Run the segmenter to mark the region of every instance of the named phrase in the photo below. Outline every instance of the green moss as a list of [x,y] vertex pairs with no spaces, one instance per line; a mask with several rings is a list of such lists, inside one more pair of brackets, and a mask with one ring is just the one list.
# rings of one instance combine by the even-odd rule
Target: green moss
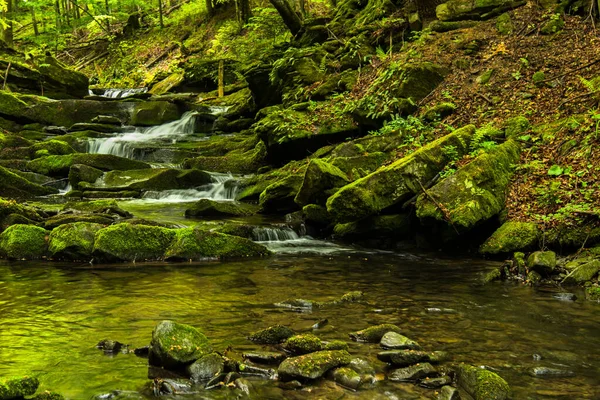
[[457,368],[457,377],[458,385],[476,400],[504,400],[511,398],[511,391],[506,381],[497,374],[487,370],[463,364],[460,364]]
[[571,271],[565,278],[562,283],[583,283],[591,280],[597,275],[600,270],[600,260],[596,260],[587,258],[580,262],[578,266]]
[[283,345],[285,349],[293,354],[298,355],[306,354],[314,352],[321,350],[323,346],[321,340],[316,336],[312,334],[303,334],[290,337],[286,341]]
[[551,18],[542,25],[540,32],[545,35],[550,35],[555,34],[563,30],[565,23],[560,14],[554,14]]
[[79,260],[87,260],[91,259],[94,243],[95,234],[105,226],[103,225],[94,223],[80,222],[69,224],[64,224],[52,230],[49,236],[49,251],[51,256],[58,259]]
[[331,193],[331,191],[345,185],[349,182],[347,176],[338,168],[320,159],[312,159],[308,165],[302,183],[294,200],[298,205],[302,206],[313,203],[324,204]]
[[363,177],[380,168],[389,157],[386,153],[379,151],[372,152],[365,154],[365,150],[362,150],[363,155],[353,156],[339,156],[333,157],[328,160],[329,163],[338,168],[352,181]]
[[114,214],[123,217],[131,217],[131,214],[124,210],[120,208],[115,200],[94,200],[96,201],[73,202],[69,202],[64,205],[62,210],[66,212],[69,211],[74,211],[82,213],[107,214]]
[[496,27],[498,31],[501,35],[509,35],[513,32],[514,28],[512,21],[510,17],[510,14],[506,13],[503,13],[497,18],[496,23]]
[[295,334],[293,330],[285,326],[280,325],[276,325],[255,332],[249,335],[248,339],[253,342],[259,344],[278,344],[283,342],[287,339],[291,337]]
[[303,177],[297,174],[293,174],[285,177],[266,187],[259,197],[259,204],[262,210],[267,213],[293,211],[299,208],[298,207],[294,200],[303,182]]
[[18,224],[8,227],[0,236],[0,254],[10,259],[38,259],[45,257],[48,248],[47,239],[48,232],[44,229],[36,226]]
[[546,76],[544,72],[542,71],[538,71],[533,74],[532,79],[533,83],[538,87],[542,87],[544,86],[544,82],[546,78]]
[[585,291],[586,299],[593,301],[600,301],[600,287],[598,286],[589,286],[585,288]]
[[265,159],[267,155],[267,150],[264,142],[259,140],[254,148],[249,150],[240,149],[232,151],[223,156],[202,156],[187,160],[184,165],[188,168],[194,168],[216,172],[227,173],[237,173],[242,174],[255,172],[260,168],[265,165]]
[[184,73],[177,72],[170,75],[163,80],[155,84],[148,92],[154,95],[160,95],[169,92],[173,88],[179,85],[184,79]]
[[67,177],[69,172],[70,167],[76,164],[81,164],[93,167],[102,170],[131,170],[151,168],[149,164],[142,162],[112,155],[102,154],[79,154],[59,155],[53,155],[39,158],[28,163],[27,168],[31,171],[45,175]]
[[518,116],[513,118],[508,119],[504,122],[503,126],[505,133],[506,138],[517,138],[526,131],[530,129],[531,125],[527,118],[522,116]]
[[331,218],[328,213],[326,208],[322,206],[314,204],[310,204],[303,207],[302,212],[305,220],[309,223],[320,225],[329,225],[331,222]]
[[185,212],[185,217],[217,217],[240,216],[249,216],[254,214],[258,211],[258,206],[238,202],[226,201],[216,201],[208,199],[202,199],[191,205]]
[[320,351],[296,357],[288,358],[281,363],[278,369],[278,374],[283,380],[294,379],[315,379],[320,377],[329,370],[336,367],[349,364],[352,358],[348,352],[343,350],[332,350],[330,351]]
[[13,200],[7,200],[0,198],[0,232],[7,227],[6,220],[9,216],[13,216],[17,215],[27,219],[37,221],[41,220],[41,216],[39,214],[35,209],[21,205],[17,201]]
[[529,249],[537,245],[540,235],[540,231],[536,224],[527,222],[508,221],[492,234],[482,245],[479,250],[483,254],[492,254],[511,253],[516,251]]
[[0,167],[0,196],[10,197],[15,198],[22,197],[26,198],[36,196],[42,196],[57,193],[59,191],[53,188],[39,185],[28,180],[4,167]]
[[151,364],[156,365],[163,366],[167,368],[179,368],[190,364],[204,356],[214,352],[206,336],[195,328],[189,325],[182,324],[171,321],[162,321],[153,329],[151,343],[149,360]]
[[55,140],[50,140],[35,144],[31,148],[32,153],[36,159],[37,158],[42,156],[41,152],[45,152],[45,155],[66,155],[71,154],[76,152],[69,144],[63,141]]
[[10,116],[15,117],[21,117],[24,111],[27,107],[27,103],[26,103],[11,93],[0,89],[0,115]]
[[498,14],[494,12],[497,9],[505,11],[524,5],[524,1],[488,0],[477,0],[473,1],[465,0],[451,0],[436,6],[436,14],[437,18],[442,21],[452,21],[474,19],[488,19]]
[[166,250],[170,245],[176,236],[175,230],[153,226],[137,225],[132,225],[125,223],[121,223],[100,230],[96,233],[93,254],[102,260],[111,261],[137,261],[162,259]]
[[94,214],[72,213],[66,213],[64,214],[60,214],[49,218],[44,221],[44,227],[49,230],[52,230],[60,225],[78,223],[78,222],[85,223],[100,224],[105,226],[112,224],[115,220],[115,218],[109,215]]
[[64,396],[60,395],[62,394],[46,391],[42,393],[41,393],[30,399],[31,400],[65,400]]
[[441,120],[450,115],[455,111],[457,107],[454,103],[446,102],[442,102],[430,108],[424,113],[423,112],[422,118],[427,121],[436,121]]
[[345,342],[340,340],[334,340],[324,344],[323,349],[324,350],[343,350],[348,351],[349,347],[348,343]]
[[148,102],[136,103],[131,118],[131,124],[135,126],[154,126],[173,121],[179,119],[180,115],[178,108],[175,104],[169,102],[159,101],[154,102]]
[[203,185],[213,182],[212,177],[206,172],[194,169],[189,170],[185,170],[162,168],[153,168],[151,169],[146,169],[119,171],[110,171],[105,174],[101,184],[80,183],[80,187],[84,189],[95,190],[111,190],[115,189],[124,190],[133,190],[156,191],[175,189],[186,189]]
[[468,150],[471,138],[475,131],[475,126],[466,126],[430,143],[411,154],[356,181],[343,187],[327,200],[327,210],[340,222],[347,222],[359,220],[370,215],[375,214],[399,202],[407,199],[415,193],[420,193],[422,189],[420,185],[428,182],[451,160],[443,149],[447,146],[454,146],[459,155],[465,154]]
[[533,270],[539,273],[544,276],[547,276],[551,274],[556,266],[556,254],[551,251],[536,251],[531,254],[527,259],[527,266],[529,270]]
[[20,377],[4,378],[0,379],[0,400],[7,400],[20,399],[26,396],[30,396],[35,393],[39,385],[39,381],[37,378],[25,376],[26,377]]
[[382,325],[372,326],[363,330],[351,333],[349,335],[351,339],[359,342],[374,343],[378,343],[384,335],[388,332],[392,332],[401,333],[401,329],[397,326],[392,324],[380,324]]

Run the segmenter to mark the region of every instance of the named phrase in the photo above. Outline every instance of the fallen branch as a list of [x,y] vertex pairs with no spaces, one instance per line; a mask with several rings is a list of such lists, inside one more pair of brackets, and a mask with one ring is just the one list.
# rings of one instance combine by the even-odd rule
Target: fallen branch
[[150,68],[154,65],[160,61],[165,57],[172,51],[176,49],[179,45],[179,43],[184,41],[190,36],[190,32],[186,32],[178,42],[174,43],[162,52],[156,57],[147,63],[145,64],[145,68]]
[[103,57],[108,56],[109,52],[107,51],[104,52],[79,65],[73,68],[76,70],[76,71],[81,69],[93,62]]
[[[420,193],[416,194],[402,205],[402,209],[406,209],[407,208],[411,205],[415,203]],[[425,186],[425,188],[428,189],[430,188],[436,183],[440,176],[440,173],[437,173]]]
[[564,105],[574,101],[581,98],[596,94],[596,92],[588,92],[574,97],[566,100],[561,103],[557,108],[559,109],[563,107]]
[[8,75],[10,71],[12,64],[13,63],[9,62],[5,73],[3,85],[2,90],[5,90],[6,88],[7,81]]
[[564,73],[551,78],[548,78],[538,82],[538,84],[543,83],[549,82],[565,76],[578,71],[589,67],[598,63],[600,63],[600,58],[589,63],[577,68],[568,71]]
[[450,224],[453,228],[457,235],[461,235],[457,229],[449,216],[447,211],[444,206],[437,201],[428,191],[422,184],[419,180],[417,180],[423,192],[436,206],[442,213],[444,217]]

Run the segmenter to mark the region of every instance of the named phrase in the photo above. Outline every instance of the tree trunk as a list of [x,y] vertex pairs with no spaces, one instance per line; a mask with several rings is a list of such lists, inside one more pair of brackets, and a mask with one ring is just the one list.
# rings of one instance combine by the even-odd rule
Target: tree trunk
[[81,18],[81,13],[79,8],[78,1],[77,0],[73,0],[74,10],[74,18],[78,20]]
[[35,36],[39,36],[39,32],[37,20],[34,7],[31,7],[31,14],[33,27]]
[[61,28],[61,21],[60,4],[60,0],[56,0],[55,3],[56,22],[56,28],[57,32],[60,32]]
[[3,30],[3,41],[10,47],[12,47],[14,43],[13,30],[13,5],[12,0],[8,0],[6,3],[6,10],[4,13],[4,17],[6,25]]
[[159,12],[159,22],[161,30],[163,27],[164,29],[163,12],[162,0],[158,0]]
[[237,18],[239,22],[244,24],[248,23],[249,20],[251,16],[251,13],[249,0],[236,0],[236,4]]
[[298,0],[299,12],[300,10],[301,15],[305,17],[307,15],[306,4],[306,0]]
[[212,0],[206,0],[205,3],[206,3],[206,7],[208,15],[211,16],[214,14],[214,9],[212,4]]
[[298,34],[302,27],[302,21],[298,15],[290,4],[288,0],[269,0],[272,5],[276,8],[283,20],[285,24],[291,32],[294,35]]
[[[109,16],[111,12],[110,11],[109,0],[105,0],[105,7],[107,16]],[[107,28],[110,33],[111,27],[110,20],[108,17],[106,21],[107,23]]]

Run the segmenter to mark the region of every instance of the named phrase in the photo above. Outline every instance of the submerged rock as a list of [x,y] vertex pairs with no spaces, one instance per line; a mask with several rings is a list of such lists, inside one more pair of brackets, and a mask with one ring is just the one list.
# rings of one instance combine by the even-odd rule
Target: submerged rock
[[425,362],[426,363],[422,363],[404,368],[395,369],[388,374],[388,379],[392,381],[401,382],[411,382],[418,381],[423,379],[437,376],[439,374],[437,370],[430,364]]
[[26,396],[30,396],[34,394],[39,386],[39,382],[38,378],[25,376],[25,377],[4,378],[0,380],[0,400],[7,400],[20,399]]
[[104,339],[99,342],[96,346],[97,348],[102,350],[106,353],[108,354],[112,354],[120,352],[122,348],[126,348],[128,346],[118,341],[117,341],[109,339]]
[[440,351],[429,352],[413,350],[390,350],[388,351],[384,351],[377,354],[377,358],[381,361],[399,366],[410,366],[419,363],[427,362],[436,364],[448,360],[449,356],[446,352]]
[[446,385],[450,385],[452,383],[452,379],[449,375],[445,375],[440,377],[428,379],[424,379],[419,382],[418,385],[425,388],[431,389],[435,389],[440,388]]
[[322,376],[329,370],[336,367],[349,364],[352,359],[348,351],[338,350],[332,351],[320,351],[296,357],[288,358],[281,363],[278,369],[278,373],[281,379],[285,380],[302,379],[316,379]]
[[476,400],[503,400],[511,398],[511,391],[506,381],[497,374],[487,370],[464,364],[460,364],[456,369],[457,377],[457,382],[460,388],[461,388]]
[[287,339],[293,336],[295,332],[289,328],[285,326],[279,325],[276,325],[254,332],[247,338],[252,341],[259,344],[278,344],[283,342]]
[[393,332],[400,333],[401,329],[397,326],[392,324],[383,324],[381,325],[373,326],[360,331],[354,332],[349,334],[350,338],[355,341],[362,342],[372,343],[376,343],[380,342],[382,338],[385,334],[389,332]]
[[48,231],[40,227],[30,225],[16,224],[9,227],[0,234],[0,255],[10,259],[23,259],[32,260],[42,258],[46,256],[48,248]]
[[277,365],[281,362],[286,358],[287,358],[286,354],[278,352],[260,351],[256,351],[252,352],[247,352],[243,353],[243,358],[247,359],[253,362],[261,364]]
[[416,342],[396,332],[388,332],[382,337],[380,342],[380,346],[385,349],[403,349],[420,350],[421,346]]
[[572,371],[559,369],[544,367],[535,367],[531,369],[530,374],[535,377],[547,378],[570,377],[576,374]]
[[152,340],[150,345],[149,362],[153,365],[162,366],[166,368],[178,368],[185,367],[199,359],[209,354],[213,351],[206,336],[192,326],[187,325],[165,320],[156,325],[152,333]]

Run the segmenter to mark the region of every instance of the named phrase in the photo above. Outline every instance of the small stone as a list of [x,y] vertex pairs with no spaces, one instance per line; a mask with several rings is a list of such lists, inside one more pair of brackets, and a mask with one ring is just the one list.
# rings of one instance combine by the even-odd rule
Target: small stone
[[285,350],[295,355],[299,355],[306,354],[321,350],[323,346],[321,340],[317,336],[310,334],[304,334],[293,336],[287,339],[283,346]]
[[257,351],[255,352],[247,352],[243,353],[243,358],[251,361],[256,363],[263,364],[274,365],[278,364],[284,360],[287,356],[283,353],[277,352]]
[[419,382],[419,386],[424,387],[430,389],[437,389],[442,387],[446,385],[450,385],[452,382],[451,376],[445,375],[440,377],[428,379],[424,379]]
[[403,382],[411,382],[416,381],[430,377],[434,377],[438,375],[437,371],[431,364],[427,363],[420,363],[422,364],[413,365],[405,368],[401,368],[391,371],[388,375],[388,379],[392,381]]
[[551,275],[553,271],[556,266],[556,254],[551,251],[538,251],[533,253],[528,257],[527,261],[527,265],[529,269],[534,271],[538,273],[543,276],[547,276]]
[[250,341],[260,344],[278,344],[283,342],[287,339],[295,334],[293,330],[285,326],[280,325],[277,325],[255,332],[248,337]]
[[535,367],[530,372],[532,376],[537,377],[546,378],[569,377],[576,375],[573,371],[557,369],[544,367]]
[[395,332],[388,332],[381,338],[380,346],[385,349],[393,349],[397,350],[402,349],[421,350],[421,346],[416,342],[406,337]]
[[361,383],[361,376],[357,372],[350,368],[346,367],[342,367],[333,370],[331,375],[333,379],[333,381],[340,385],[351,389],[356,390],[360,387]]
[[205,381],[209,380],[218,375],[224,371],[224,362],[222,357],[216,353],[212,353],[202,357],[187,367],[187,372],[191,379],[196,382]]
[[530,271],[527,275],[527,281],[532,285],[536,285],[540,283],[542,279],[542,276],[538,273],[534,271]]
[[451,386],[445,386],[443,387],[442,387],[438,395],[437,400],[459,400],[460,396],[459,391],[455,388]]
[[375,375],[377,370],[372,366],[370,362],[362,358],[357,357],[353,358],[348,366],[355,371],[361,375]]
[[391,350],[389,351],[384,351],[377,354],[377,358],[381,361],[399,366],[404,367],[424,362],[435,363],[443,362],[448,359],[448,354],[442,351],[430,352],[411,350]]
[[355,341],[362,342],[372,343],[376,343],[380,342],[382,337],[388,332],[393,332],[400,333],[401,331],[399,327],[395,325],[391,324],[383,324],[381,325],[373,326],[360,331],[354,332],[349,334],[350,338]]
[[320,351],[296,357],[288,358],[281,363],[278,369],[278,373],[281,379],[285,380],[304,379],[316,379],[322,376],[329,370],[333,368],[349,364],[352,358],[347,351],[334,350],[336,351]]
[[97,348],[102,350],[106,353],[118,353],[122,348],[127,346],[120,342],[108,339],[105,339],[101,341],[96,345]]
[[346,342],[338,340],[335,340],[330,342],[324,343],[323,350],[346,350],[346,352],[349,348],[348,344]]
[[534,73],[532,77],[533,82],[536,87],[543,87],[545,82],[544,82],[546,78],[545,73],[542,71],[538,71]]

